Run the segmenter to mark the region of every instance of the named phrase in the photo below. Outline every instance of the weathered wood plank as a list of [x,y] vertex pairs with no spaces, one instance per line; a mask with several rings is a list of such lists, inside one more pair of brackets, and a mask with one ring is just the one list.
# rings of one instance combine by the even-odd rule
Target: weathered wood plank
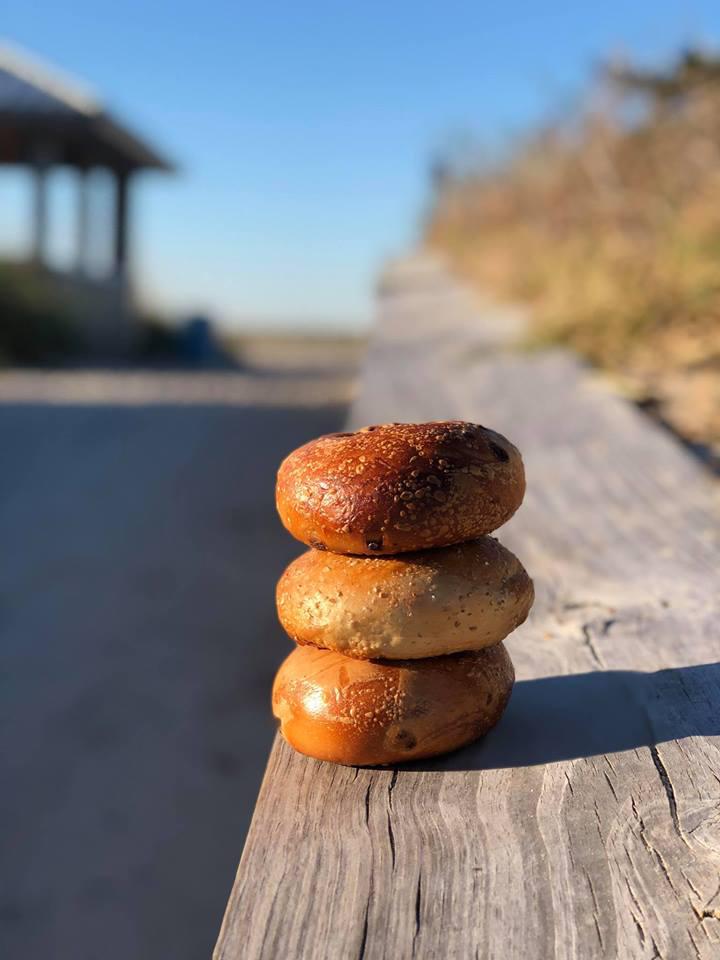
[[675,441],[601,386],[569,356],[505,354],[496,327],[484,323],[483,312],[439,270],[415,269],[390,278],[352,423],[465,417],[505,430],[524,452],[529,482],[526,504],[499,537],[518,553],[536,580],[538,600],[530,621],[508,640],[519,679],[504,721],[484,741],[444,758],[394,770],[356,770],[308,760],[276,740],[216,950],[216,958],[503,958],[708,958],[720,956],[720,564],[718,500],[712,482]]

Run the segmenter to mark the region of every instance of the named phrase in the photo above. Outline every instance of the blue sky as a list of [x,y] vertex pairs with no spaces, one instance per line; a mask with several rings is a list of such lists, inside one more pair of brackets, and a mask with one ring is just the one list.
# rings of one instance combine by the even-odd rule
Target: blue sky
[[[87,82],[122,117],[176,160],[182,169],[177,177],[146,176],[136,191],[136,267],[145,297],[172,311],[204,310],[228,325],[252,324],[358,326],[371,315],[373,279],[384,257],[413,243],[427,197],[427,169],[433,153],[466,130],[491,144],[501,143],[547,113],[573,103],[595,62],[618,50],[651,61],[666,57],[686,42],[720,43],[720,11],[711,0],[672,3],[661,0],[607,0],[602,4],[372,0],[294,0],[257,2],[117,0],[0,0],[2,36]],[[6,250],[24,224],[25,184],[0,170],[0,248]],[[59,180],[56,203],[56,227],[71,230],[71,182]]]

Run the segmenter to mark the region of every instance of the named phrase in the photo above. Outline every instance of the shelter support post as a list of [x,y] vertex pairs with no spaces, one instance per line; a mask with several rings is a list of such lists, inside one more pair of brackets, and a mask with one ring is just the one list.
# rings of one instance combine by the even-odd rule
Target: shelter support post
[[90,207],[89,172],[87,168],[79,168],[77,176],[77,205],[76,228],[75,267],[77,274],[85,274],[88,268],[90,225]]
[[39,159],[32,167],[33,192],[31,255],[33,262],[39,265],[44,263],[47,249],[48,213],[48,165]]
[[128,256],[129,197],[129,173],[119,170],[115,175],[115,208],[113,269],[116,276],[123,277],[127,274]]

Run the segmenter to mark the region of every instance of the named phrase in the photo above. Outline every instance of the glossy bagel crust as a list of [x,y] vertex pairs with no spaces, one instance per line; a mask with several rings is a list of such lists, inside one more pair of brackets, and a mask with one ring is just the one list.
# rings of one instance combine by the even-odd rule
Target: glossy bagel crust
[[401,659],[439,656],[467,650],[478,650],[498,643],[526,619],[534,598],[533,583],[518,559],[491,536],[435,550],[402,554],[396,557],[359,557],[309,550],[292,562],[279,581],[276,595],[279,620],[287,633],[297,644],[311,644],[362,659],[382,658]]
[[280,667],[273,686],[272,705],[284,739],[298,751],[314,758],[348,765],[369,766],[390,764],[449,752],[486,734],[499,720],[508,701],[514,680],[514,668],[503,643],[484,650],[419,660],[389,662],[360,660],[312,647],[297,647]]
[[295,450],[282,463],[277,476],[276,503],[282,522],[292,535],[313,547],[341,553],[364,555],[390,554],[438,547],[475,539],[498,528],[510,518],[522,502],[526,484],[520,451],[502,435],[476,424],[456,420],[418,424],[398,423],[372,426],[353,432],[325,435]]

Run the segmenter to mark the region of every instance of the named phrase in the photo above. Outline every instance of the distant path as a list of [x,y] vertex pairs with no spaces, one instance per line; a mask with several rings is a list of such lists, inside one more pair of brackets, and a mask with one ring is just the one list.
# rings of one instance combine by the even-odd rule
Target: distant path
[[272,738],[268,693],[275,666],[290,648],[275,622],[274,579],[299,548],[282,531],[273,509],[274,472],[281,457],[307,438],[340,427],[350,386],[348,377],[324,380],[193,374],[0,374],[0,675],[3,850],[0,856],[0,956],[79,960],[196,960],[210,955]]
[[314,407],[348,403],[352,399],[353,383],[351,376],[338,374],[301,376],[291,370],[280,374],[191,372],[162,372],[132,371],[113,372],[95,371],[61,372],[0,371],[0,403],[93,404],[127,406],[166,404],[189,405],[201,404],[222,405],[254,405],[278,407]]

